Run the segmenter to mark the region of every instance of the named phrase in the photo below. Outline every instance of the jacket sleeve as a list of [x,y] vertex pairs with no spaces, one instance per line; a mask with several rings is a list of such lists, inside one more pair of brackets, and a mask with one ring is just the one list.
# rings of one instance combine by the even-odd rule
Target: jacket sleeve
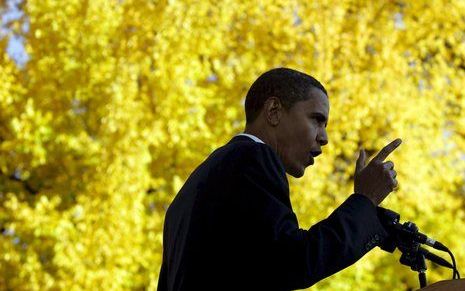
[[[302,266],[303,273],[301,278],[296,278],[296,282],[301,281],[304,286],[310,286],[319,281],[353,264],[388,236],[380,223],[376,215],[376,210],[373,204],[365,196],[358,194],[353,194],[342,204],[326,219],[313,226],[308,230],[297,229],[290,227],[284,232],[280,238],[283,246],[288,247],[292,246],[287,242],[296,240],[298,248],[301,252],[296,258],[297,266]],[[299,258],[303,253],[303,257]]]
[[239,210],[245,213],[254,213],[249,215],[251,219],[259,222],[249,224],[271,230],[267,232],[256,230],[262,235],[268,236],[269,245],[262,248],[268,251],[269,258],[266,262],[276,284],[287,290],[306,288],[327,277],[351,265],[386,238],[387,234],[378,219],[375,205],[366,197],[360,194],[353,194],[334,210],[330,216],[314,225],[308,230],[299,228],[297,219],[288,200],[282,198],[290,194],[285,192],[288,186],[279,188],[278,184],[288,183],[284,173],[279,171],[283,164],[278,165],[271,148],[265,148],[261,145],[249,159],[249,165],[243,168],[240,174],[242,193],[246,193],[248,203]]

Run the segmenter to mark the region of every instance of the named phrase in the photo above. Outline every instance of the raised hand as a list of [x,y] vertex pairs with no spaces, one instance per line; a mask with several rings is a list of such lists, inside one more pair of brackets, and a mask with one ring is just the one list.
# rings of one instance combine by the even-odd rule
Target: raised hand
[[356,163],[355,175],[354,176],[354,192],[360,194],[367,196],[375,205],[379,205],[385,198],[390,193],[394,190],[398,183],[396,179],[397,172],[394,169],[394,163],[390,161],[384,162],[384,161],[403,141],[399,138],[393,141],[386,146],[365,166],[366,154],[363,148],[360,152],[360,155]]

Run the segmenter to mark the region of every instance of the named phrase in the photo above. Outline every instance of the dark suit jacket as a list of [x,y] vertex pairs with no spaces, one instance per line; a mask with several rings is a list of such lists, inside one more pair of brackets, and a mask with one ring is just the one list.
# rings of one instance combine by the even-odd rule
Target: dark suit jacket
[[256,142],[245,136],[236,136],[227,144],[217,149],[192,173],[175,198],[166,213],[163,237],[163,259],[158,286],[158,291],[203,290],[290,290],[306,288],[355,262],[386,238],[387,234],[377,218],[375,206],[367,197],[354,193],[327,218],[306,230],[300,229],[290,201],[288,182],[282,162],[270,146]]

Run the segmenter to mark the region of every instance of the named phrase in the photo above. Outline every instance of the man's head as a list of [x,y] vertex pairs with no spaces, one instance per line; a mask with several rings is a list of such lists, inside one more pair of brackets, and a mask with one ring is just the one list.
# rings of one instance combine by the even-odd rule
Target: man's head
[[246,119],[246,132],[256,135],[269,145],[274,148],[284,165],[287,173],[297,178],[303,176],[306,167],[313,164],[313,158],[321,153],[321,147],[328,143],[326,128],[329,115],[329,103],[326,90],[317,80],[307,74],[286,68],[276,68],[262,74],[252,85],[247,94],[245,103]]

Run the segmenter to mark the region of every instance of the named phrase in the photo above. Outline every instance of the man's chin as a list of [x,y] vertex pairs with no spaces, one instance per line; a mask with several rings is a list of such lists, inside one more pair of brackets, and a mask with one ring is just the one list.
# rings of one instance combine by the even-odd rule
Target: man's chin
[[302,169],[294,169],[291,171],[287,172],[289,175],[295,178],[300,178],[304,175],[305,171],[305,167],[300,168]]

